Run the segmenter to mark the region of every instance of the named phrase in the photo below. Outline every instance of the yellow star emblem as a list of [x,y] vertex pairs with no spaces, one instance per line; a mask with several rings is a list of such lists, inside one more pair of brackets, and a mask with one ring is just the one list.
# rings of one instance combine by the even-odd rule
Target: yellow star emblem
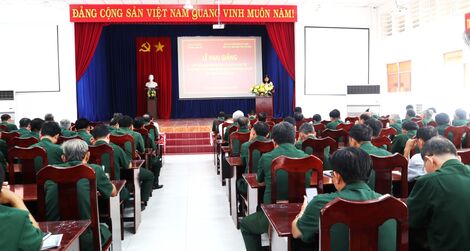
[[160,43],[160,42],[159,40],[157,45],[153,45],[157,48],[156,49],[157,54],[159,51],[163,52],[163,47],[164,49],[165,45]]

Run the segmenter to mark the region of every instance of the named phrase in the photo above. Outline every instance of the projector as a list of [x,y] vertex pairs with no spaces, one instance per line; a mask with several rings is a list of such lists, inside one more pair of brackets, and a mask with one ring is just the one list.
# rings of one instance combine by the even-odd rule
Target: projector
[[213,24],[213,29],[224,29],[225,27],[225,25],[223,24]]

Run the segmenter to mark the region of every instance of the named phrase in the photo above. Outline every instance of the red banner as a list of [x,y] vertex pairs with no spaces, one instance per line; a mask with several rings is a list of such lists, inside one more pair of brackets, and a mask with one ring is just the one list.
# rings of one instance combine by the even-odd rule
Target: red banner
[[[143,22],[160,23],[218,23],[219,12],[217,5],[195,5],[193,10],[184,9],[182,5],[70,5],[70,18],[71,22],[102,22],[111,23],[115,22],[122,23],[139,23]],[[220,5],[220,19],[221,23],[255,23],[278,22],[297,22],[297,6],[255,5]]]
[[465,30],[466,32],[470,32],[470,13],[467,13],[465,16]]

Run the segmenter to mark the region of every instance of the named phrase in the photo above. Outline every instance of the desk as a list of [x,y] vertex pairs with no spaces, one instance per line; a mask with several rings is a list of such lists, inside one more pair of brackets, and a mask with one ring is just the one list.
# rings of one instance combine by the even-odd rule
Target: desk
[[38,222],[40,229],[44,232],[50,232],[53,234],[63,234],[62,240],[59,248],[47,249],[51,251],[62,250],[79,250],[79,237],[87,228],[90,224],[90,220],[82,220],[80,221],[64,221],[42,222]]
[[131,168],[121,170],[121,177],[124,177],[128,183],[132,186],[131,192],[133,192],[133,217],[124,217],[123,220],[125,221],[129,221],[134,223],[133,232],[135,235],[141,222],[141,210],[140,179],[139,181],[140,168],[145,162],[145,160],[131,160]]
[[241,176],[243,165],[243,164],[240,157],[227,157],[226,159],[229,165],[231,170],[228,178],[228,189],[229,195],[230,213],[232,216],[232,218],[237,229],[239,228],[238,212],[237,208],[238,204],[238,191],[236,186],[236,182],[238,177]]
[[10,190],[11,191],[13,192],[26,202],[36,202],[37,200],[37,185],[35,184],[14,184],[16,185],[11,185],[7,186]]
[[297,214],[300,212],[302,204],[300,203],[285,203],[281,204],[272,204],[266,205],[262,204],[261,207],[269,222],[272,227],[276,233],[273,232],[271,242],[271,251],[277,251],[284,250],[282,251],[290,250],[291,240],[292,236],[291,229],[291,225]]

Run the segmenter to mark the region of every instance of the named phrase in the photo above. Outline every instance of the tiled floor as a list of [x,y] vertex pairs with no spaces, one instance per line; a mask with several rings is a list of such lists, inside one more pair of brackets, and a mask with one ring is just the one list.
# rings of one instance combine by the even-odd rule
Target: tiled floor
[[226,188],[221,186],[220,179],[215,172],[212,155],[178,155],[166,156],[164,166],[161,172],[161,182],[165,187],[160,190],[155,190],[147,208],[142,214],[142,222],[136,236],[127,231],[123,243],[123,250],[135,251],[158,250],[167,251],[201,250],[216,251],[220,250],[229,251],[239,251],[244,250],[243,240],[240,233],[235,227],[230,217]]

